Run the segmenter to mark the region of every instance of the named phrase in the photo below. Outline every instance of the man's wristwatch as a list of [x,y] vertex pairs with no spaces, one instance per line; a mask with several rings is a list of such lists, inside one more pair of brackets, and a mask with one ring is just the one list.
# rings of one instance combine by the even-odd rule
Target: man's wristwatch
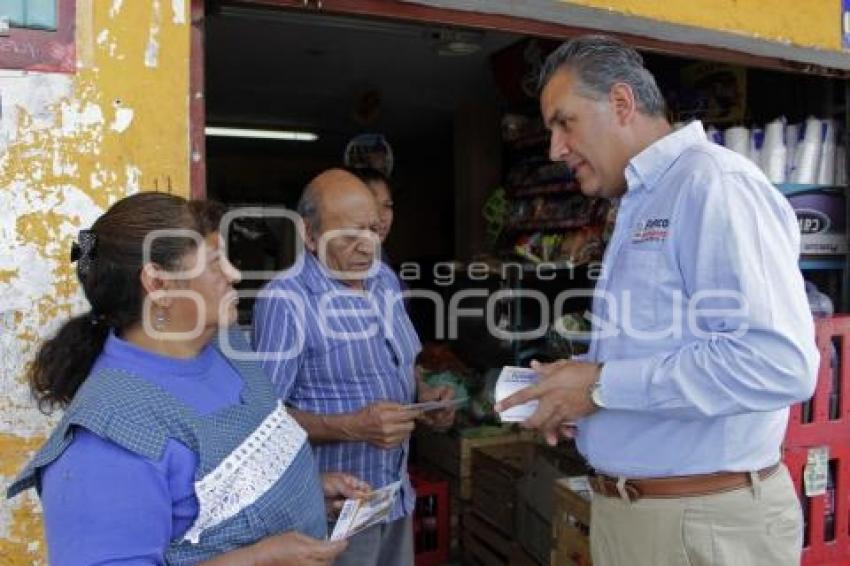
[[598,408],[604,408],[605,406],[602,400],[601,395],[601,374],[602,364],[599,364],[600,372],[600,379],[598,379],[590,386],[589,391],[589,395],[592,403]]

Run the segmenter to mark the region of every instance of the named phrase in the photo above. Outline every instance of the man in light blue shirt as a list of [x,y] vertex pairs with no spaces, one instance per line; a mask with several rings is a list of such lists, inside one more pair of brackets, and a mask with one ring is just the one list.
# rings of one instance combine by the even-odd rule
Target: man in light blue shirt
[[586,195],[620,199],[619,212],[593,298],[593,343],[585,359],[536,365],[542,381],[497,406],[498,411],[530,399],[539,399],[538,411],[524,424],[540,430],[552,444],[565,429],[563,423],[577,421],[576,443],[595,470],[591,542],[594,564],[798,564],[802,539],[800,506],[786,469],[780,463],[780,448],[787,422],[789,405],[812,396],[819,360],[812,323],[798,266],[799,232],[792,208],[755,165],[745,158],[707,140],[701,123],[695,121],[674,133],[666,119],[664,102],[657,85],[637,52],[614,38],[587,35],[567,42],[548,58],[541,75],[541,111],[551,135],[550,158],[568,164]]

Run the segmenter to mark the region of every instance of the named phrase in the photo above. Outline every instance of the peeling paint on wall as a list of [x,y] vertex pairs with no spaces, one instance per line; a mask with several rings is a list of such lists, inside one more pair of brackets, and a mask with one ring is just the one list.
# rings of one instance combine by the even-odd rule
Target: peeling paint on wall
[[97,35],[96,42],[97,46],[101,48],[105,48],[109,56],[114,58],[118,56],[117,50],[118,46],[117,41],[110,39],[109,29],[104,29]]
[[161,17],[160,10],[161,9],[160,0],[153,0],[152,20],[149,31],[147,46],[145,52],[144,60],[147,67],[153,68],[158,66],[159,50],[159,42],[158,38],[159,34]]
[[109,12],[109,16],[112,20],[119,14],[122,6],[123,0],[113,0]]
[[172,6],[172,10],[173,18],[172,20],[174,24],[186,24],[186,8],[184,0],[171,0]]
[[117,132],[124,132],[129,127],[132,122],[134,114],[133,110],[129,108],[122,108],[118,107],[115,112],[115,118],[111,124],[110,129]]
[[[88,51],[75,75],[0,71],[0,360],[0,491],[4,488],[48,433],[59,415],[48,418],[37,411],[25,383],[26,369],[42,338],[53,333],[65,318],[88,309],[69,259],[70,246],[80,228],[89,226],[111,203],[128,194],[157,186],[166,177],[177,194],[189,195],[189,136],[188,113],[190,28],[186,24],[188,13],[162,21],[160,2],[77,0],[77,43]],[[39,564],[45,562],[37,500],[29,495],[0,503],[0,561],[4,566]],[[186,9],[186,3],[171,1],[171,10]],[[137,25],[149,21],[150,27]]]

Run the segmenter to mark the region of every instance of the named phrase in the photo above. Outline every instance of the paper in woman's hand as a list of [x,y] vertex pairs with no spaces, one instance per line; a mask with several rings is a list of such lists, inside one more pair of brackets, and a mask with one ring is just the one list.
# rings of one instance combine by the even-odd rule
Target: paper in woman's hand
[[347,499],[344,503],[330,538],[331,541],[345,539],[373,525],[383,522],[389,516],[402,483],[398,481],[379,489],[374,490],[367,498],[359,499]]

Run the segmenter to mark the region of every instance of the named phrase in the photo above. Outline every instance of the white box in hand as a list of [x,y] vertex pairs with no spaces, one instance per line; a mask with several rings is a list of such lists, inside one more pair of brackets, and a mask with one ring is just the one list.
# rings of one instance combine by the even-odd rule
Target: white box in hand
[[[509,366],[505,366],[502,370],[497,381],[495,389],[495,402],[500,402],[511,395],[534,384],[539,380],[539,376],[533,369]],[[499,415],[502,422],[522,422],[526,420],[536,411],[538,404],[537,399],[502,411]]]

